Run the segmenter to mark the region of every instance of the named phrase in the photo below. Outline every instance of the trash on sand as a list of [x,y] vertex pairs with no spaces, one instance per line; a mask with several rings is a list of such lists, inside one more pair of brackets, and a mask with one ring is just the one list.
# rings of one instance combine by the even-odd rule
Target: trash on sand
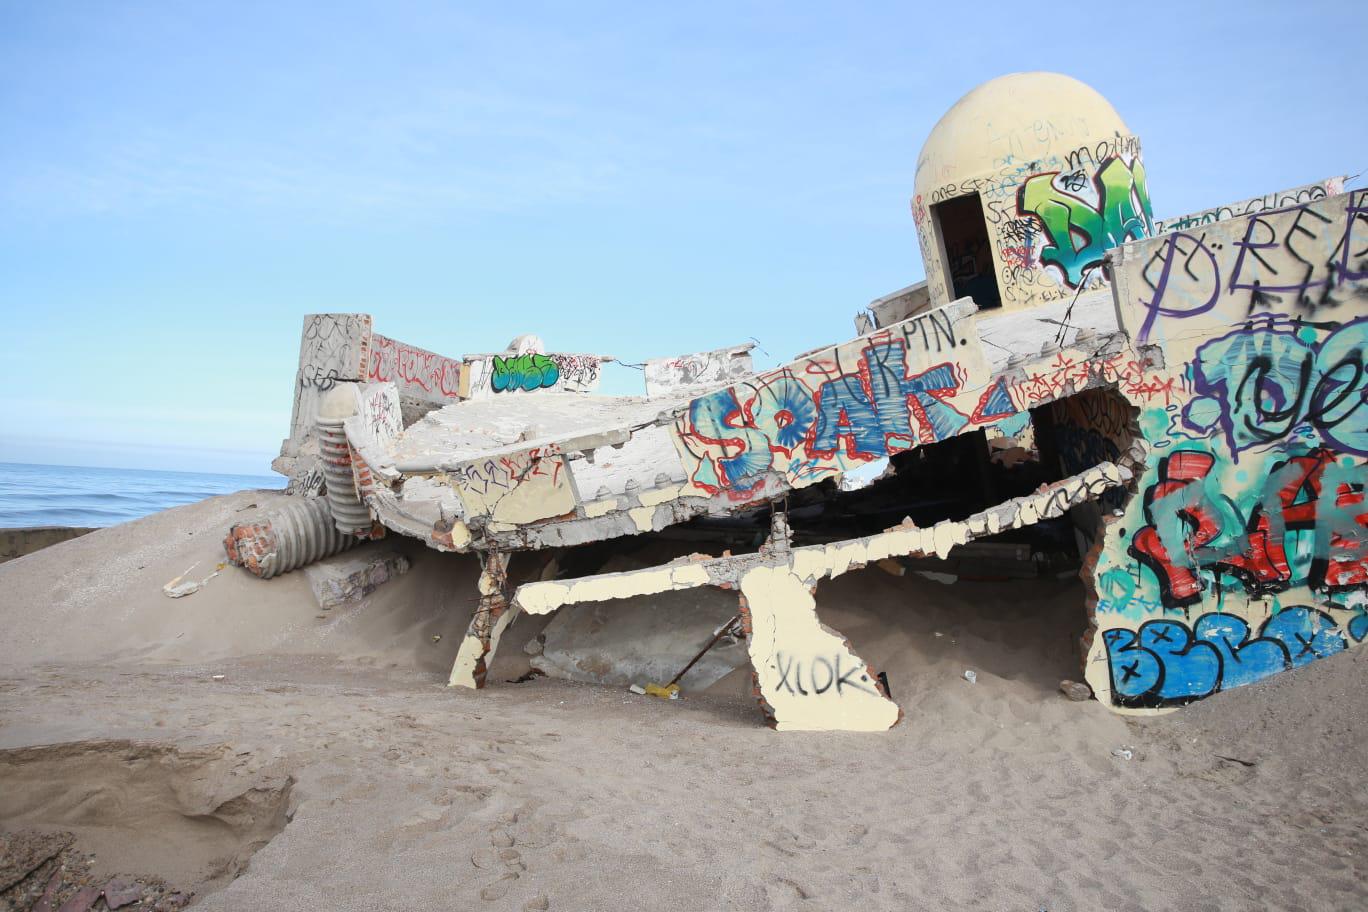
[[211,676],[212,680],[219,681],[225,679],[226,675],[222,674],[216,674]]
[[198,581],[185,579],[198,564],[197,562],[189,568],[163,586],[163,593],[172,598],[180,598],[194,593],[198,591],[223,570],[226,564],[222,563],[217,564],[215,570],[203,579]]
[[1112,755],[1120,759],[1129,760],[1133,759],[1134,753],[1131,749],[1122,747],[1112,750]]
[[434,644],[440,642],[443,637],[439,634],[435,634],[431,636],[431,640]]
[[644,695],[648,692],[641,685],[635,684],[629,685],[629,691],[635,694]]
[[182,577],[177,577],[163,586],[163,593],[172,598],[180,598],[197,592],[200,588],[199,582],[192,580],[186,580],[182,581]]
[[653,684],[647,684],[644,689],[645,693],[662,699],[677,700],[679,696],[680,689],[677,684],[672,683],[664,686]]
[[975,683],[977,679],[976,673],[972,670],[966,670],[963,675],[964,679],[971,684]]

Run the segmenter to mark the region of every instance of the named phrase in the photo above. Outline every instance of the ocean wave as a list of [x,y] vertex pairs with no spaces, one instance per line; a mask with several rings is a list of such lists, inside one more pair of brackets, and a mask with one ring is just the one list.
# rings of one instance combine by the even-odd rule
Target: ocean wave
[[0,464],[0,527],[56,525],[104,527],[146,516],[167,509],[246,489],[282,488],[285,480],[267,477],[14,464]]

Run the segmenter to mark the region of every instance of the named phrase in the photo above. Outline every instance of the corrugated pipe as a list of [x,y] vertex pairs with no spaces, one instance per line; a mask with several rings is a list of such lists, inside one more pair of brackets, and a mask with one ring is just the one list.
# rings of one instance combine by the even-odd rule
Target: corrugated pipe
[[339,530],[349,534],[365,534],[373,525],[370,512],[359,496],[352,467],[352,459],[343,424],[356,410],[355,394],[350,385],[340,385],[329,392],[320,405],[316,426],[321,457],[326,484],[326,493],[333,520]]
[[292,497],[253,521],[234,525],[225,540],[225,549],[231,561],[265,580],[306,565],[354,546],[361,539],[342,533],[335,525],[328,504],[321,498]]

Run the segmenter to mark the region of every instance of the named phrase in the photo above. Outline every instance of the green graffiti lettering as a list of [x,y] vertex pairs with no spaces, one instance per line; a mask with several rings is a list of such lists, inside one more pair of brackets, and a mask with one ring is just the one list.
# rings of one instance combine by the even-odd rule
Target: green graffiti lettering
[[525,354],[511,357],[494,356],[491,380],[491,387],[494,392],[502,392],[519,390],[530,391],[554,386],[560,377],[559,367],[553,359],[543,354]]
[[1040,254],[1042,262],[1059,267],[1071,288],[1080,285],[1086,270],[1101,263],[1106,251],[1128,240],[1152,236],[1154,229],[1145,171],[1138,157],[1129,165],[1115,156],[1106,161],[1093,178],[1098,195],[1097,206],[1056,186],[1057,171],[1034,175],[1023,184],[1018,193],[1018,213],[1024,216],[1034,216],[1045,230],[1049,241]]

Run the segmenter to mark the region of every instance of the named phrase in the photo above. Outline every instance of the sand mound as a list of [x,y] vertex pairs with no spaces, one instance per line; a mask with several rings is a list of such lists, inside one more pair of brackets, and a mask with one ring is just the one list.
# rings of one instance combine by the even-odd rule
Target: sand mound
[[172,600],[162,592],[163,584],[187,571],[194,580],[209,576],[225,558],[222,539],[229,526],[266,508],[283,495],[272,491],[245,491],[158,513],[137,521],[97,531],[0,566],[0,629],[0,664],[23,667],[55,662],[120,662],[185,663],[251,655],[324,654],[369,663],[447,672],[476,600],[477,563],[473,557],[443,554],[396,535],[346,552],[349,558],[383,548],[401,550],[412,561],[412,569],[355,606],[321,613],[302,571],[263,581],[230,564],[192,595]]

